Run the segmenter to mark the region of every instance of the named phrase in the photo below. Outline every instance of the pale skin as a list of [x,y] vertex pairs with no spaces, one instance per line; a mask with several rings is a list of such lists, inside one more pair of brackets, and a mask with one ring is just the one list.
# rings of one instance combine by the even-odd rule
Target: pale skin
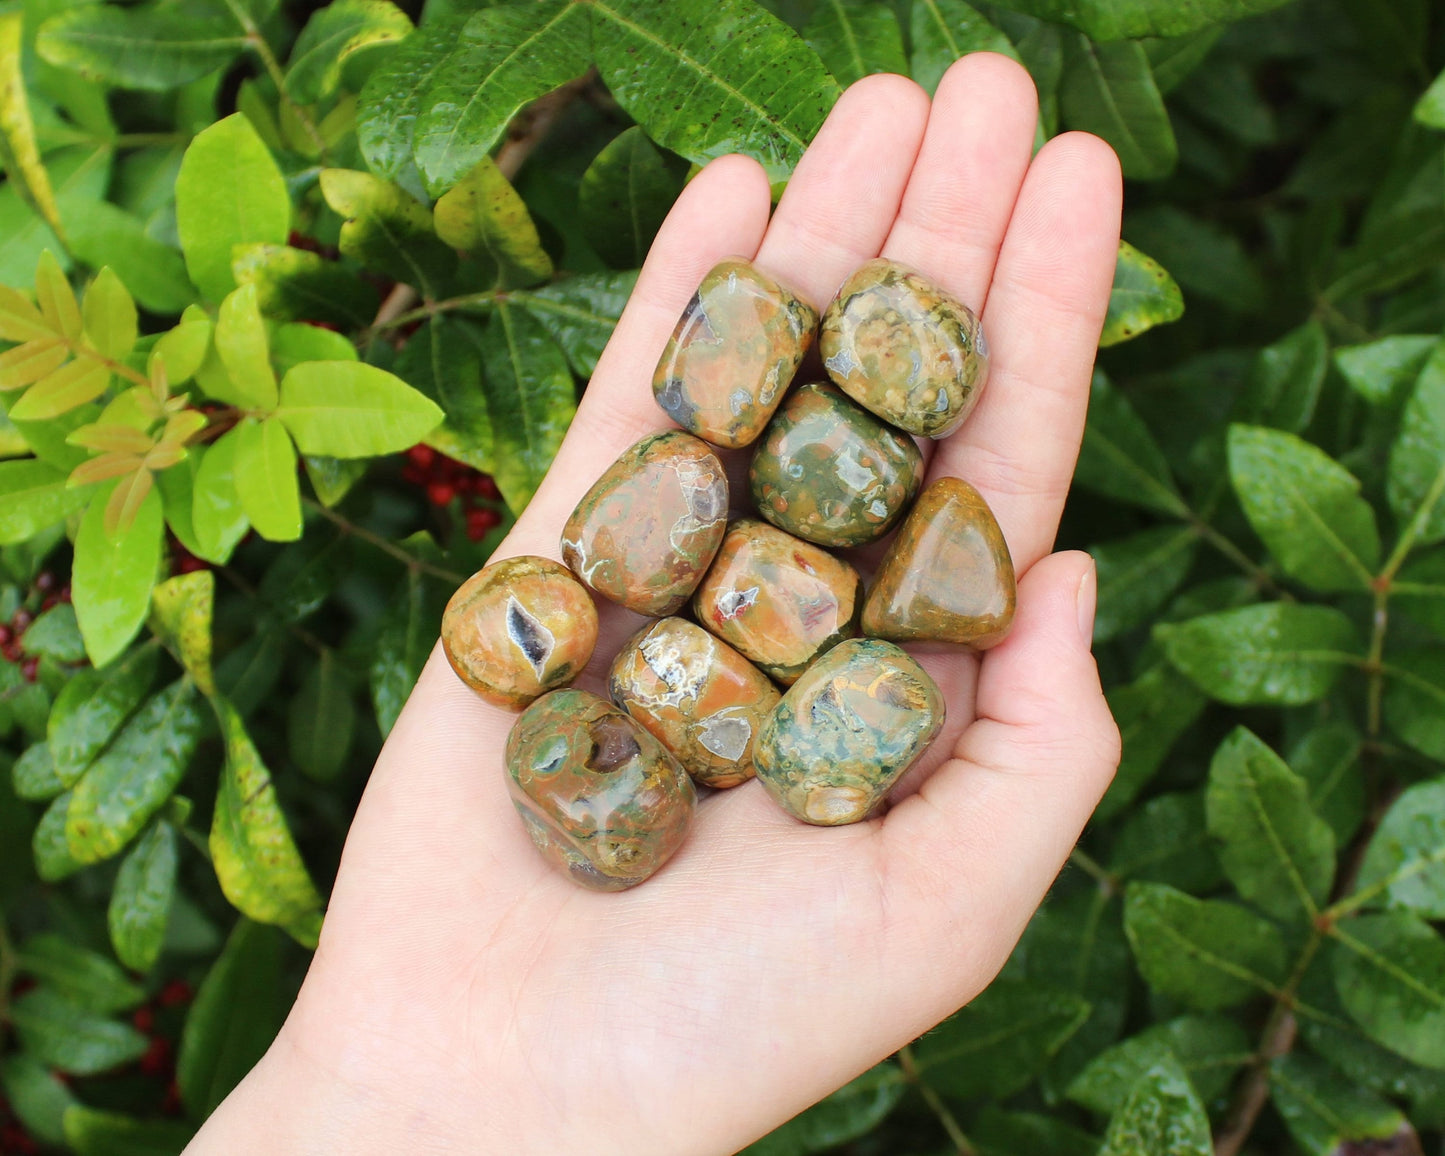
[[[884,816],[846,828],[809,828],[786,817],[754,782],[705,800],[686,845],[653,880],[620,895],[582,891],[536,855],[507,797],[500,754],[514,715],[479,701],[435,651],[377,763],[351,828],[318,950],[296,1005],[271,1051],[204,1126],[188,1153],[415,1153],[721,1156],[743,1147],[938,1023],[989,984],[1052,883],[1116,768],[1120,744],[1089,650],[1095,591],[1093,563],[1080,552],[1050,553],[1083,429],[1090,374],[1114,269],[1122,193],[1118,163],[1106,144],[1082,133],[1057,136],[1031,159],[1037,98],[1026,71],[1001,55],[974,54],[952,67],[933,99],[901,76],[873,76],[852,86],[835,107],[770,218],[768,180],[752,160],[725,156],[693,179],[666,221],[550,475],[496,556],[558,553],[558,530],[591,482],[635,439],[669,424],[652,402],[649,375],[677,317],[704,272],[724,256],[743,254],[822,308],[854,267],[879,254],[910,264],[981,312],[993,355],[990,383],[974,416],[931,454],[930,476],[961,475],[980,489],[999,518],[1021,580],[1013,633],[981,658],[960,653],[921,656],[947,696],[948,724],[929,756],[900,783]],[[581,685],[599,691],[610,656],[638,619],[606,606],[597,656]]]

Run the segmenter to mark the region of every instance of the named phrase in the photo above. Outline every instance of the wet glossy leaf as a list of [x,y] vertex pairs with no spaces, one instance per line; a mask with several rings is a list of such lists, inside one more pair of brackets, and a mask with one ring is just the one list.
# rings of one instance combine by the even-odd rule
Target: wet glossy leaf
[[181,245],[192,281],[206,298],[219,302],[237,286],[231,269],[234,246],[257,243],[284,244],[290,227],[291,207],[284,179],[272,156],[244,115],[236,112],[198,134],[187,148],[176,182],[176,217]]
[[140,837],[121,863],[109,903],[107,917],[111,942],[118,958],[130,969],[144,973],[154,966],[164,942],[167,923],[175,892],[179,856],[175,829],[170,823],[158,820]]
[[1090,551],[1094,557],[1097,569],[1098,592],[1094,631],[1094,642],[1103,642],[1139,625],[1154,616],[1188,575],[1195,557],[1199,537],[1192,528],[1166,526],[1143,531],[1126,538],[1093,546]]
[[1235,1072],[1253,1057],[1252,1040],[1236,1022],[1223,1016],[1190,1015],[1159,1023],[1100,1053],[1068,1088],[1068,1098],[1100,1114],[1112,1114],[1121,1108],[1140,1079],[1167,1055],[1178,1062],[1201,1101],[1210,1102],[1227,1088]]
[[1098,1138],[1053,1117],[1031,1112],[1007,1112],[989,1105],[971,1121],[967,1136],[979,1156],[1015,1156],[1025,1152],[1033,1156],[1096,1156],[1100,1142]]
[[1151,433],[1131,403],[1100,374],[1096,374],[1092,386],[1086,430],[1075,474],[1076,483],[1113,499],[1155,510],[1178,517],[1186,516],[1187,508],[1177,489],[1168,462]]
[[1394,405],[1402,402],[1440,341],[1436,336],[1402,335],[1388,337],[1364,344],[1341,347],[1333,350],[1333,361],[1340,374],[1357,394],[1373,405]]
[[214,563],[224,563],[249,528],[250,523],[242,506],[235,482],[235,464],[238,439],[233,433],[222,437],[207,447],[195,477],[191,510],[192,523],[199,557]]
[[1112,816],[1128,805],[1152,778],[1179,737],[1198,719],[1206,704],[1206,699],[1192,683],[1165,663],[1148,670],[1132,683],[1113,687],[1106,697],[1120,730],[1123,747],[1121,762],[1113,782],[1098,808],[1098,818],[1103,819]]
[[1126,242],[1121,242],[1105,320],[1099,343],[1102,348],[1132,339],[1157,326],[1178,320],[1184,313],[1184,298],[1178,284],[1159,263]]
[[1264,308],[1269,292],[1256,262],[1235,232],[1173,204],[1161,203],[1129,212],[1124,227],[1129,240],[1151,254],[1179,284],[1187,301],[1211,301],[1233,314],[1249,314]]
[[1413,530],[1418,544],[1422,545],[1445,539],[1445,345],[1438,345],[1426,363],[1402,414],[1399,432],[1389,457],[1388,496],[1392,508],[1400,522]]
[[78,664],[85,660],[84,646],[78,628],[73,607],[68,604],[61,603],[41,613],[23,635],[27,654],[65,664]]
[[1284,941],[1271,923],[1240,906],[1220,900],[1198,900],[1163,884],[1136,882],[1128,886],[1125,899],[1124,926],[1141,973],[1152,988],[1190,1007],[1205,1011],[1231,1007],[1261,992],[1275,989],[1283,980],[1286,966]]
[[1408,909],[1427,919],[1445,919],[1445,778],[1412,785],[1394,802],[1372,837],[1355,885],[1356,892],[1373,893],[1375,905]]
[[1153,632],[1172,664],[1211,697],[1227,703],[1297,705],[1324,697],[1346,669],[1358,666],[1362,658],[1354,626],[1342,612],[1332,607],[1276,602],[1207,615],[1177,624],[1158,624]]
[[524,202],[493,160],[486,156],[437,201],[433,211],[437,236],[453,248],[470,254],[476,259],[490,259],[498,271],[498,284],[504,288],[526,287],[551,278],[553,263],[543,247],[537,229]]
[[1122,1107],[1112,1116],[1099,1156],[1213,1156],[1209,1119],[1203,1105],[1177,1060],[1170,1055],[1157,1060],[1134,1085]]
[[247,285],[232,291],[221,304],[214,330],[214,344],[232,386],[231,395],[218,397],[248,410],[269,411],[277,406],[277,381],[270,362],[268,336],[259,310],[255,286]]
[[145,698],[154,679],[158,659],[156,647],[142,645],[103,671],[89,670],[78,672],[66,685],[57,697],[50,713],[47,727],[48,749],[58,779],[66,787],[72,786]]
[[71,855],[66,832],[67,815],[73,794],[68,791],[53,800],[34,829],[32,843],[36,872],[43,881],[54,882],[64,879],[81,868],[82,864]]
[[634,271],[578,275],[560,279],[541,289],[512,296],[515,302],[539,321],[562,349],[575,372],[584,378],[591,375],[633,289],[638,274]]
[[1423,920],[1402,912],[1352,918],[1336,927],[1331,962],[1337,993],[1347,1010],[1371,1038],[1388,1049],[1428,1068],[1445,1068],[1445,941]]
[[108,958],[79,946],[58,935],[47,933],[31,937],[20,945],[18,961],[20,971],[87,1010],[105,1015],[133,1009],[145,1000],[145,991],[129,979],[121,968]]
[[949,65],[973,51],[995,51],[1018,59],[1018,55],[1009,39],[974,7],[963,0],[915,0],[911,7],[910,26],[911,48],[910,69],[913,79],[932,95]]
[[112,534],[105,532],[105,503],[99,496],[88,508],[77,532],[72,578],[73,602],[86,648],[96,668],[103,667],[123,651],[144,623],[163,545],[164,521],[160,496],[153,489],[142,502],[130,527]]
[[0,461],[0,544],[8,545],[28,540],[44,529],[84,507],[93,492],[86,488],[67,488],[65,472],[37,459],[24,459],[12,461]]
[[159,1119],[143,1120],[113,1112],[98,1110],[78,1104],[67,1109],[62,1120],[67,1145],[79,1156],[176,1156],[189,1141],[194,1129],[178,1121]]
[[412,30],[411,21],[401,9],[386,0],[337,0],[313,12],[293,46],[286,70],[285,87],[288,95],[300,104],[313,104],[334,94],[341,83],[343,67],[350,56],[362,51],[402,39]]
[[58,774],[47,742],[42,741],[30,744],[10,767],[12,788],[19,799],[30,801],[47,801],[62,793],[67,785]]
[[152,594],[153,621],[158,634],[178,657],[201,692],[209,696],[216,693],[212,667],[212,621],[216,578],[211,570],[203,570],[174,576],[156,585]]
[[409,340],[399,356],[396,368],[400,376],[441,408],[445,416],[442,424],[426,435],[426,442],[448,456],[488,473],[492,463],[492,429],[481,378],[480,330],[469,321],[452,317],[436,316],[427,321]]
[[1388,665],[1384,704],[1385,717],[1392,731],[1410,746],[1437,761],[1445,761],[1445,651],[1433,648],[1401,654]]
[[106,751],[91,764],[74,788],[66,819],[66,834],[72,856],[81,863],[96,863],[116,855],[145,825],[170,796],[182,778],[199,740],[202,723],[200,699],[190,678],[183,678],[154,696],[135,713]]
[[1168,114],[1152,76],[1148,58],[1141,46],[1134,42],[1095,43],[1076,34],[1065,40],[1065,64],[1059,90],[1061,118],[1068,127],[1095,133],[1108,142],[1118,154],[1125,176],[1140,179],[1160,179],[1174,170],[1178,157],[1178,148]]
[[1338,721],[1324,724],[1310,731],[1289,751],[1288,760],[1291,769],[1304,780],[1308,790],[1311,806],[1333,830],[1337,846],[1346,847],[1365,817],[1365,785],[1360,763],[1362,739],[1351,723]]
[[[631,126],[602,148],[583,175],[578,192],[578,210],[581,226],[590,244],[610,265],[626,270],[640,267],[665,216],[681,191],[682,181],[638,126]],[[889,21],[894,21],[893,13],[884,11]]]
[[117,1022],[95,1012],[49,988],[39,987],[16,999],[11,1007],[11,1023],[20,1042],[27,1051],[51,1067],[75,1075],[95,1075],[140,1057],[149,1046],[146,1037],[129,1025]]
[[296,451],[291,438],[278,414],[263,421],[247,418],[223,440],[234,439],[233,484],[245,516],[261,536],[273,541],[291,541],[301,537],[302,525]]
[[407,449],[435,429],[444,416],[439,406],[396,376],[369,364],[347,361],[321,361],[299,364],[287,372],[281,386],[281,402],[275,416],[287,429],[302,452],[344,458],[370,457]]
[[1329,363],[1329,341],[1322,325],[1316,320],[1311,320],[1261,351],[1254,366],[1246,396],[1242,404],[1242,416],[1255,423],[1298,433],[1308,427],[1316,408]]
[[107,5],[79,6],[60,12],[40,27],[36,49],[48,63],[126,88],[158,91],[175,88],[213,72],[233,59],[246,44],[240,25],[220,12],[162,4],[144,6],[122,7]]
[[19,10],[0,16],[0,159],[10,183],[30,207],[40,214],[57,235],[63,234],[59,212],[48,173],[42,161],[37,141],[22,69],[22,28],[24,17]]
[[802,37],[817,54],[837,81],[846,86],[870,74],[885,73],[908,74],[908,66],[897,16],[890,6],[866,3],[861,0],[822,0],[801,32]]
[[244,918],[237,921],[220,955],[199,988],[182,1032],[177,1063],[177,1078],[183,1102],[193,1119],[206,1118],[267,1050],[280,1027],[284,1012],[279,996],[283,940],[274,930]]
[[906,1091],[906,1084],[897,1065],[885,1062],[874,1067],[741,1152],[738,1156],[804,1156],[829,1150],[866,1134],[887,1117]]
[[1141,805],[1125,819],[1113,844],[1108,864],[1111,871],[1122,878],[1162,883],[1192,894],[1206,893],[1217,887],[1224,877],[1206,828],[1205,802],[1201,791],[1161,794]]
[[1096,40],[1151,36],[1171,37],[1184,35],[1216,23],[1227,23],[1279,7],[1288,0],[1202,0],[1182,5],[1172,0],[1129,0],[1124,4],[1111,0],[1009,0],[1007,7],[1045,19],[1071,24]]
[[1300,1148],[1310,1156],[1336,1156],[1349,1141],[1386,1140],[1408,1125],[1403,1115],[1388,1103],[1339,1074],[1315,1056],[1294,1053],[1270,1061],[1270,1097]]
[[419,676],[438,633],[441,618],[440,607],[429,607],[426,587],[420,575],[412,571],[405,581],[401,596],[394,599],[378,638],[369,673],[372,701],[378,725],[383,735],[389,733]]
[[426,296],[435,297],[456,271],[456,255],[435,237],[432,211],[400,187],[378,179],[371,174],[341,169],[324,169],[320,175],[321,189],[329,206],[344,219],[339,244],[341,251],[367,268],[411,285]]
[[378,300],[376,290],[342,262],[328,261],[317,253],[278,244],[260,243],[236,247],[231,270],[239,285],[255,285],[258,306],[265,316],[280,320],[312,320],[358,328],[368,325],[376,315]]

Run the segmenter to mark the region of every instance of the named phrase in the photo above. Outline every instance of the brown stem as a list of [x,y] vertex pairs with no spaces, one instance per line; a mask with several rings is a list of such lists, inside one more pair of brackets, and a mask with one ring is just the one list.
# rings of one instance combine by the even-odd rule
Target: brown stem
[[1293,1046],[1297,1032],[1297,1021],[1293,1013],[1286,1010],[1283,1003],[1277,1003],[1262,1033],[1260,1050],[1248,1074],[1237,1090],[1214,1146],[1215,1156],[1237,1156],[1251,1133],[1258,1116],[1269,1098],[1269,1062],[1288,1053]]
[[[18,969],[18,958],[10,939],[3,918],[0,918],[0,1029],[9,1023],[10,992]],[[3,1042],[3,1035],[0,1035],[0,1042]]]
[[589,70],[586,74],[541,97],[519,113],[510,126],[507,139],[498,151],[495,160],[498,168],[508,180],[512,180],[530,155],[555,124],[565,110],[582,92],[595,82],[596,70]]
[[934,1114],[954,1147],[956,1156],[977,1156],[976,1151],[967,1138],[951,1111],[938,1094],[927,1082],[923,1080],[910,1046],[905,1046],[898,1053],[901,1068],[907,1081],[916,1088],[927,1105]]
[[397,283],[382,302],[374,319],[369,328],[375,330],[398,324],[398,319],[407,314],[419,300],[419,295],[413,287],[404,283]]

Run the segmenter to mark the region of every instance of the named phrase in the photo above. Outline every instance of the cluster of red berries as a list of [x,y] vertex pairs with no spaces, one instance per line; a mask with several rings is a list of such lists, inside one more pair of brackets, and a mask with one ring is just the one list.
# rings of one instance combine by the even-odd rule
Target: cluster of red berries
[[133,1027],[149,1037],[148,1049],[137,1063],[142,1074],[166,1080],[166,1090],[162,1110],[167,1115],[177,1115],[183,1111],[175,1071],[175,1046],[173,1040],[161,1034],[156,1029],[156,1010],[182,1007],[193,999],[193,989],[183,980],[173,980],[165,984],[154,1000],[136,1010],[132,1016]]
[[171,572],[173,576],[211,569],[211,564],[193,555],[173,536],[170,543]]
[[456,499],[461,502],[466,534],[471,541],[478,541],[503,520],[495,504],[500,500],[500,493],[492,477],[439,453],[429,446],[419,443],[406,452],[407,462],[402,471],[402,479],[407,483],[424,488],[428,501],[439,509],[449,507]]
[[39,677],[39,657],[25,654],[23,636],[36,617],[36,613],[27,607],[29,603],[39,599],[39,613],[43,613],[61,602],[70,602],[71,590],[69,584],[61,585],[56,575],[49,571],[44,571],[35,579],[30,600],[15,611],[8,623],[0,623],[0,657],[6,662],[19,665],[22,676],[27,682],[34,683]]

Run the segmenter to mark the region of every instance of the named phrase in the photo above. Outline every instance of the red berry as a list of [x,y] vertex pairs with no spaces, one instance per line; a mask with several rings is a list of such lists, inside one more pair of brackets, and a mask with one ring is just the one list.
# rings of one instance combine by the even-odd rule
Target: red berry
[[139,1065],[142,1072],[148,1075],[160,1075],[166,1072],[169,1066],[171,1051],[171,1043],[162,1037],[151,1037],[149,1046],[145,1054],[141,1057]]
[[411,447],[407,452],[407,457],[413,464],[422,469],[430,468],[437,454],[433,448],[424,444],[418,444]]
[[136,1029],[147,1034],[152,1033],[154,1026],[154,1011],[148,1006],[143,1006],[133,1014],[132,1021]]
[[17,636],[23,633],[34,620],[33,614],[24,607],[15,612],[11,621],[11,628]]
[[46,596],[42,602],[41,607],[42,613],[51,609],[60,602],[59,595],[53,593]]
[[187,574],[210,569],[209,563],[188,554],[181,558],[177,567],[178,573]]
[[4,660],[10,663],[17,663],[21,661],[24,655],[22,647],[18,641],[13,640],[0,646],[0,656],[3,656]]
[[27,1134],[18,1124],[9,1124],[0,1130],[0,1152],[22,1156],[33,1156],[41,1150],[36,1141]]
[[163,1007],[172,1007],[189,1002],[192,997],[192,990],[189,984],[182,980],[173,980],[166,983],[161,990],[156,1001]]
[[13,641],[13,635],[8,625],[0,623],[0,647],[6,646]]
[[428,479],[427,473],[419,467],[410,464],[403,468],[401,476],[403,481],[411,485],[421,486],[425,485]]
[[161,1107],[162,1113],[169,1116],[179,1116],[183,1110],[183,1106],[177,1081],[173,1078],[167,1088]]
[[38,679],[40,661],[38,657],[30,657],[23,662],[21,669],[22,676],[27,683],[35,683]]
[[500,493],[493,477],[487,474],[479,474],[474,490],[481,496],[494,501],[500,499]]
[[490,530],[500,524],[502,517],[494,510],[486,508],[480,508],[468,511],[466,517],[466,532],[469,539],[473,541],[479,541]]
[[35,589],[42,594],[53,590],[57,584],[57,580],[54,574],[49,571],[42,571],[37,577],[35,581]]
[[70,603],[72,598],[71,586],[68,583],[63,586],[59,592],[59,598],[62,603]]
[[432,482],[427,487],[427,498],[434,506],[443,507],[449,505],[456,495],[454,487],[450,484],[445,482]]

